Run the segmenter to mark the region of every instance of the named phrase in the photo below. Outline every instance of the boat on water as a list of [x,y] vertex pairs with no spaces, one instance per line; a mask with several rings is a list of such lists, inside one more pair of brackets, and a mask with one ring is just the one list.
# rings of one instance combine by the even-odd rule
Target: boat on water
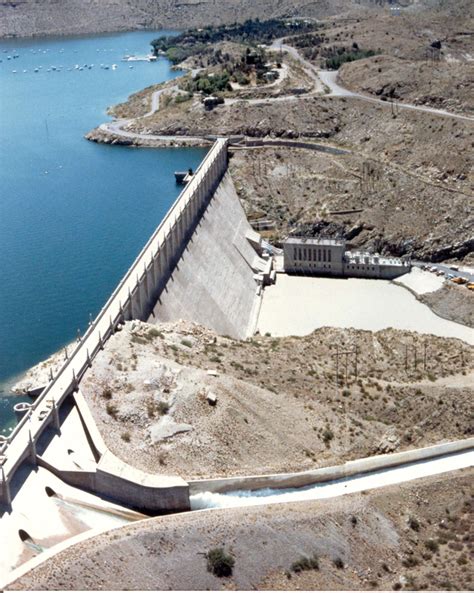
[[149,62],[153,62],[157,60],[157,57],[151,54],[145,56],[125,55],[122,59],[122,61],[129,62],[143,62],[141,61]]

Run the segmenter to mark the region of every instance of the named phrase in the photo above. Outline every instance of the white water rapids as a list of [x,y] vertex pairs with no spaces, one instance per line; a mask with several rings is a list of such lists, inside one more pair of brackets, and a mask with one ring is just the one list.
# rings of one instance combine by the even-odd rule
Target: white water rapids
[[462,452],[443,456],[434,459],[406,464],[392,468],[367,473],[328,482],[314,484],[306,487],[282,489],[268,488],[257,490],[238,490],[225,493],[202,492],[191,496],[191,510],[214,508],[223,508],[249,506],[288,502],[306,501],[334,497],[370,489],[383,487],[464,468],[474,466],[474,450]]

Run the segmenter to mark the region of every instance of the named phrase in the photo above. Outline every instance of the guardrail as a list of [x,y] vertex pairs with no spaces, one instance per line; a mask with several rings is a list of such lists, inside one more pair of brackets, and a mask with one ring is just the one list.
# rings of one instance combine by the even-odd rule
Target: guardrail
[[10,503],[9,482],[16,469],[28,455],[35,457],[35,443],[67,395],[76,389],[79,381],[107,340],[115,331],[118,324],[133,318],[145,319],[157,297],[173,270],[213,193],[227,169],[227,139],[218,139],[196,171],[192,179],[178,197],[158,227],[135,260],[83,337],[55,376],[33,404],[31,409],[20,422],[0,448],[0,501]]

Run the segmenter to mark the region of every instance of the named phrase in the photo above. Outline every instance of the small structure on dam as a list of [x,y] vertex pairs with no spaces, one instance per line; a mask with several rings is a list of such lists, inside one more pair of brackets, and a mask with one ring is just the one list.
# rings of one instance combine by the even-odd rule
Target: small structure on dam
[[346,250],[346,242],[341,239],[319,238],[291,237],[284,242],[283,250],[284,254],[284,269],[286,273],[297,274],[342,276],[347,277],[375,278],[392,279],[411,271],[411,262],[400,258],[389,258],[373,255],[367,252],[351,251]]

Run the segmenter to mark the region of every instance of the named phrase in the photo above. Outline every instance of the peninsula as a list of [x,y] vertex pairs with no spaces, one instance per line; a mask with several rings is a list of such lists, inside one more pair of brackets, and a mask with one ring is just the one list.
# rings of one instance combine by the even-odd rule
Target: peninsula
[[[283,590],[374,589],[472,589],[469,531],[472,523],[474,339],[473,169],[472,37],[459,3],[349,1],[268,3],[138,2],[133,11],[126,1],[113,3],[108,27],[121,27],[113,13],[122,15],[124,28],[186,23],[186,30],[175,37],[149,39],[156,57],[165,56],[185,72],[175,80],[141,90],[110,110],[113,119],[85,135],[91,141],[130,148],[196,145],[210,147],[199,168],[186,176],[183,190],[82,338],[28,373],[22,388],[39,392],[33,404],[18,406],[19,424],[10,437],[1,440],[0,536],[7,552],[0,562],[1,584],[11,590],[232,589]],[[0,8],[27,14],[30,2]],[[49,519],[48,525],[39,522],[32,499]],[[69,30],[58,20],[45,20],[43,24]],[[90,26],[80,16],[75,27]]]

